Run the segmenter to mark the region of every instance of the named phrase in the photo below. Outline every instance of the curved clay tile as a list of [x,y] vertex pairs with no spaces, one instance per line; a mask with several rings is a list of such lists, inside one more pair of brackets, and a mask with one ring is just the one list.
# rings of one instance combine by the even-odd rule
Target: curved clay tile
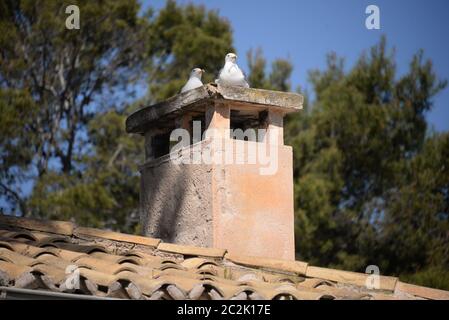
[[217,281],[217,278],[214,277],[210,275],[200,275],[199,280],[204,281],[209,281],[214,282],[212,281]]
[[0,260],[1,260],[12,263],[18,265],[27,266],[31,266],[36,263],[36,260],[34,259],[4,248],[0,248]]
[[12,281],[18,278],[23,274],[25,273],[29,273],[32,269],[31,267],[20,265],[5,261],[2,261],[0,257],[0,270],[4,272],[3,273],[7,275],[9,281]]
[[203,258],[195,257],[193,258],[188,258],[184,260],[181,264],[184,267],[188,269],[198,269],[202,267],[211,265],[216,266],[218,266],[217,262],[213,261],[214,260]]
[[140,288],[131,281],[123,280],[122,280],[118,282],[125,291],[126,292],[128,296],[127,298],[137,300],[143,299],[143,296],[141,291]]
[[65,237],[59,236],[46,236],[36,242],[36,245],[40,247],[52,244],[56,244],[56,247],[58,243],[70,243],[70,240]]
[[23,230],[24,231],[16,232],[11,232],[11,234],[9,236],[11,239],[29,241],[37,241],[37,239],[31,232]]
[[3,248],[8,249],[12,251],[14,251],[14,250],[10,243],[4,241],[0,241],[0,248]]
[[331,286],[324,284],[322,284],[318,286],[317,285],[316,289],[324,294],[330,294],[338,298],[342,298],[355,300],[359,300],[365,297],[369,299],[370,297],[368,294],[361,292],[350,287],[341,287]]
[[171,284],[166,287],[166,289],[167,293],[175,300],[185,300],[187,296],[187,293],[176,285],[177,284]]
[[133,283],[133,285],[137,287],[140,293],[149,296],[155,291],[155,282],[152,281],[151,278],[147,278],[140,276],[139,275],[129,271],[121,271],[115,276],[115,280],[120,283]]
[[173,265],[177,266],[177,268],[182,269],[184,268],[176,263],[178,262],[174,259],[162,257],[154,256],[150,258],[147,257],[141,260],[141,264],[146,267],[148,267],[156,269],[160,269],[164,266],[168,266]]
[[[9,244],[9,249],[17,253],[21,253],[26,252],[29,246],[30,245],[20,242],[14,241],[10,241]],[[0,246],[0,248],[2,247],[8,249],[6,246]]]
[[207,290],[208,295],[210,296],[212,300],[222,300],[225,298],[214,288],[209,289],[211,290]]
[[66,236],[59,234],[49,233],[31,230],[30,232],[36,240],[38,242],[42,241],[43,242],[45,241],[52,242],[56,241],[61,240],[61,241],[66,240],[66,242],[70,242],[69,238]]
[[217,269],[212,267],[206,267],[208,268],[203,268],[195,270],[194,269],[194,273],[203,276],[210,276],[219,277],[223,277],[222,273],[221,275],[220,275]]
[[100,290],[103,288],[108,288],[117,282],[115,276],[94,270],[87,269],[80,266],[79,270],[80,278],[83,278],[88,280],[97,287],[96,290],[99,290],[103,292],[107,292],[107,290]]
[[95,252],[99,252],[108,253],[108,251],[104,246],[98,245],[85,245],[69,243],[55,243],[55,244],[58,248],[81,253],[91,254]]
[[54,287],[59,287],[62,282],[65,281],[68,275],[65,271],[65,269],[61,269],[54,266],[48,265],[43,263],[39,263],[41,264],[34,266],[31,272],[35,275],[44,276],[45,280],[44,282],[47,284],[48,289],[52,289]]
[[335,286],[335,284],[333,282],[322,279],[314,278],[308,278],[310,279],[305,279],[305,280],[299,283],[298,282],[298,287],[315,288],[322,285],[331,286]]
[[117,274],[123,270],[132,270],[132,272],[142,277],[153,278],[154,274],[155,274],[155,270],[151,268],[137,265],[126,262],[123,263],[118,265],[120,267],[113,274]]
[[93,270],[107,274],[113,274],[113,272],[117,269],[122,267],[118,264],[115,264],[108,261],[103,260],[94,258],[89,256],[83,256],[73,262],[80,267],[85,267],[91,270]]
[[[245,289],[238,286],[229,284],[230,283],[219,281],[221,282],[215,281],[204,281],[203,284],[210,296],[211,289],[221,296],[221,299],[228,299],[234,296],[244,290]],[[214,297],[218,299],[218,295]],[[212,293],[213,296],[216,293]]]
[[[158,240],[153,246],[146,246],[147,240],[123,234],[81,229],[73,233],[73,224],[40,222],[24,220],[14,218],[8,222],[6,229],[0,228],[0,285],[16,287],[131,299],[249,299],[253,300],[270,299],[432,299],[449,298],[449,293],[445,291],[405,284],[392,277],[381,276],[381,290],[370,290],[365,287],[366,274],[316,267],[297,261],[286,261],[275,259],[230,255],[223,249],[200,248],[162,243]],[[80,287],[74,288],[68,286],[71,274],[65,272],[69,266],[75,266],[80,272]],[[77,237],[87,232],[89,237]]]
[[116,275],[118,275],[123,272],[130,272],[135,274],[139,274],[138,273],[133,267],[124,266],[120,266],[120,267],[114,270],[111,274]]
[[43,253],[36,257],[34,258],[41,263],[53,266],[61,269],[66,270],[68,266],[72,265],[74,264],[70,262],[62,259],[58,256],[51,252],[43,252]]
[[328,294],[324,294],[322,295],[317,299],[320,300],[335,300],[336,298],[335,296]]
[[73,262],[82,257],[88,256],[87,254],[58,248],[56,247],[48,247],[50,248],[45,247],[53,253],[62,259],[66,261]]
[[182,270],[187,270],[182,266],[178,264],[174,263],[169,262],[171,263],[165,263],[160,265],[158,269],[163,270],[173,269]]
[[140,266],[143,265],[142,259],[138,257],[134,256],[125,256],[110,254],[102,252],[95,251],[95,252],[89,254],[90,257],[103,261],[106,261],[116,265],[124,264],[126,263]]
[[204,295],[205,289],[204,285],[201,283],[197,283],[190,291],[188,297],[191,300],[198,300]]
[[[241,291],[241,292],[237,294],[230,298],[230,300],[246,300],[248,299],[248,295],[245,291]],[[253,294],[253,292],[250,293]]]
[[235,280],[244,283],[248,282],[249,281],[264,281],[263,277],[255,273],[250,272],[242,275],[237,279]]

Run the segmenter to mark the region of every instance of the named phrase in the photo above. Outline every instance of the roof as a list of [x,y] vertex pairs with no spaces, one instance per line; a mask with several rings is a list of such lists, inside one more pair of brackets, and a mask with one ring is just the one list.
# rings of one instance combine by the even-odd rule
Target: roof
[[205,106],[209,104],[211,100],[229,102],[236,106],[256,111],[262,111],[271,108],[277,109],[285,113],[297,112],[302,109],[304,97],[300,94],[259,89],[238,87],[234,86],[224,86],[213,84],[206,84],[201,87],[182,93],[156,104],[144,107],[131,114],[126,121],[126,131],[129,133],[144,133],[149,124],[154,125],[156,120],[165,119],[169,119],[182,112],[189,111],[205,111]]
[[[51,297],[57,294],[76,297],[84,296],[129,299],[334,299],[449,299],[449,292],[404,283],[393,277],[380,276],[380,288],[371,290],[366,288],[367,274],[316,267],[300,261],[290,261],[235,255],[223,249],[193,247],[167,243],[151,238],[77,226],[70,222],[44,221],[0,215],[0,291],[16,294],[22,290],[26,296],[41,292]],[[78,289],[71,289],[67,282],[73,274],[66,271],[75,269],[79,272],[80,285]]]

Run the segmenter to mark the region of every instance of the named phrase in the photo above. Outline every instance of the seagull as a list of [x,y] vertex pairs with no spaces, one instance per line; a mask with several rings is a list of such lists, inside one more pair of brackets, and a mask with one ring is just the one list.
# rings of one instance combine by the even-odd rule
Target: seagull
[[249,88],[249,85],[245,79],[245,76],[236,63],[237,55],[233,53],[228,53],[225,58],[225,63],[224,67],[220,70],[219,74],[218,79],[215,80],[215,83],[223,85],[238,86]]
[[188,80],[181,90],[181,93],[197,88],[203,86],[203,84],[201,80],[202,76],[205,71],[204,69],[196,68],[194,68],[191,72]]

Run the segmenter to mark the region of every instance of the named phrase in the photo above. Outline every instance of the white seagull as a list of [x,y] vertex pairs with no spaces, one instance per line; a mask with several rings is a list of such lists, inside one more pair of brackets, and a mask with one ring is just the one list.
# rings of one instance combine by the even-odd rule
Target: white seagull
[[237,55],[233,53],[228,53],[225,58],[225,63],[224,67],[220,70],[218,78],[215,81],[217,84],[235,86],[239,86],[249,88],[249,85],[245,79],[245,76],[236,63]]
[[191,72],[188,80],[181,90],[181,93],[197,88],[203,86],[203,84],[201,80],[202,76],[205,71],[205,70],[198,68],[194,68]]

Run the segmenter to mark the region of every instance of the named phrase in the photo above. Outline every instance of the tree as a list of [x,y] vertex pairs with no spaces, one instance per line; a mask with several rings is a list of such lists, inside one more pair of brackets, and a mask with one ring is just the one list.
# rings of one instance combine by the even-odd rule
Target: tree
[[[382,247],[382,253],[389,271],[393,273],[411,273],[425,270],[431,267],[437,267],[446,270],[446,277],[449,277],[449,227],[449,133],[433,134],[425,140],[421,152],[409,161],[402,161],[399,165],[396,178],[398,187],[389,191],[386,197],[385,219],[380,222],[381,226],[380,243]],[[449,280],[444,285],[449,286]]]
[[82,171],[67,175],[62,175],[57,172],[52,171],[37,181],[31,197],[28,201],[34,215],[52,219],[73,220],[82,225],[114,229],[130,233],[139,233],[139,225],[138,203],[139,195],[139,182],[138,167],[143,161],[143,141],[141,137],[124,134],[125,119],[130,110],[120,111],[112,110],[97,114],[89,123],[87,130],[92,146],[90,151],[82,155],[80,162],[83,167]]
[[11,211],[16,211],[27,212],[27,207],[26,202],[19,191],[17,184],[23,183],[22,178],[21,171],[26,169],[31,163],[33,155],[29,145],[34,143],[37,138],[31,134],[33,122],[33,119],[37,113],[37,108],[28,90],[0,88],[0,191],[0,195],[4,195],[9,203],[13,204]]
[[251,48],[247,53],[247,58],[249,70],[248,81],[252,87],[259,88],[266,88],[270,85],[267,83],[268,79],[266,77],[266,61],[264,57],[263,58],[263,53],[261,48],[257,48],[255,52]]
[[[23,92],[36,108],[31,121],[26,124],[26,130],[19,134],[21,122],[10,124],[12,130],[16,131],[17,144],[21,145],[20,150],[31,155],[27,162],[11,163],[6,167],[2,166],[1,180],[2,185],[1,194],[9,200],[20,203],[22,214],[31,214],[24,205],[26,196],[17,185],[27,175],[36,176],[30,180],[42,179],[50,170],[70,175],[80,171],[78,160],[86,143],[85,134],[86,127],[97,111],[96,102],[104,93],[127,85],[135,75],[142,50],[140,44],[144,21],[138,18],[139,4],[135,1],[116,1],[108,0],[103,2],[77,1],[81,14],[81,30],[70,30],[65,28],[65,3],[61,1],[1,1],[0,8],[0,89],[8,94],[15,92]],[[1,149],[7,149],[7,145],[2,142]],[[11,101],[12,106],[17,102]]]
[[252,88],[266,89],[282,91],[290,91],[290,79],[293,69],[291,62],[285,59],[277,59],[272,62],[271,69],[269,73],[267,71],[266,61],[261,48],[257,48],[255,52],[251,49],[247,52],[247,57],[249,69],[248,80]]
[[[363,272],[368,264],[377,264],[383,272],[389,274],[410,274],[431,266],[447,266],[446,255],[448,225],[447,184],[448,174],[445,169],[449,164],[444,149],[446,137],[426,137],[427,129],[425,115],[432,106],[434,96],[446,86],[446,82],[438,80],[429,60],[424,61],[422,50],[414,56],[408,72],[398,79],[395,71],[394,52],[387,50],[386,42],[384,38],[367,54],[363,54],[350,72],[344,72],[344,62],[333,54],[329,55],[327,70],[310,72],[310,78],[316,97],[309,112],[289,120],[286,125],[287,140],[293,145],[294,157],[296,224],[296,245],[299,258],[320,265],[326,265]],[[440,178],[430,178],[434,175]]]

